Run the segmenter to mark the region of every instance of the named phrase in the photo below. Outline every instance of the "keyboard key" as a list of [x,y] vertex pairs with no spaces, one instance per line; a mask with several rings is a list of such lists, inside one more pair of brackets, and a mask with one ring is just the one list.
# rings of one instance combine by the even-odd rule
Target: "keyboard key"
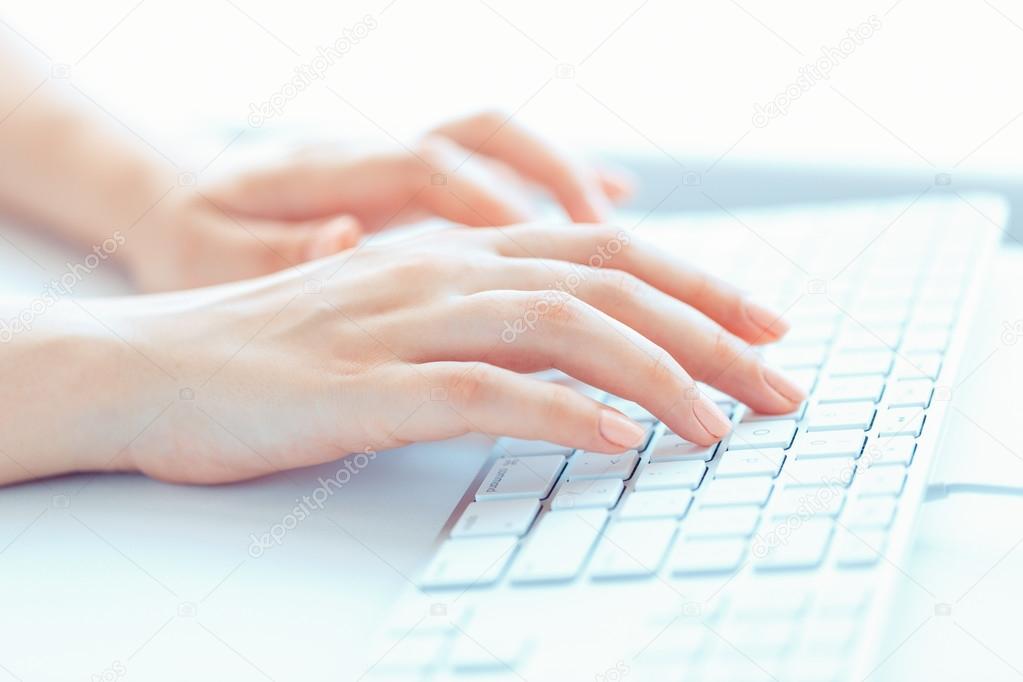
[[760,514],[760,507],[755,505],[746,506],[716,507],[700,507],[689,514],[682,525],[683,532],[689,537],[751,537],[757,526]]
[[837,565],[844,568],[863,567],[872,565],[878,562],[883,552],[887,539],[887,533],[880,530],[860,530],[852,532],[842,530],[836,540],[835,556]]
[[821,403],[864,401],[879,402],[885,386],[883,375],[865,375],[852,377],[834,377],[825,379],[817,389],[814,398]]
[[677,461],[675,462],[652,462],[647,464],[640,473],[636,481],[635,487],[636,491],[677,488],[694,489],[698,488],[705,474],[707,467],[703,461]]
[[520,583],[569,580],[579,573],[606,521],[607,513],[602,510],[589,509],[585,510],[549,512],[542,517],[513,564],[510,574],[511,582]]
[[847,506],[842,525],[852,529],[885,529],[891,525],[896,510],[897,502],[896,498],[892,496],[877,496],[873,497],[857,497],[851,500]]
[[902,340],[900,351],[904,353],[925,352],[944,352],[950,340],[950,331],[946,329],[910,328]]
[[829,348],[825,343],[819,343],[793,347],[780,346],[776,345],[766,348],[764,354],[765,360],[774,366],[784,369],[798,369],[811,368],[816,369],[822,366],[826,358]]
[[719,405],[736,404],[737,400],[733,397],[712,386],[698,382],[696,385],[699,392],[708,398],[713,402]]
[[535,499],[508,499],[504,500],[489,500],[485,502],[474,502],[469,504],[451,531],[451,537],[473,537],[499,535],[509,535],[517,537],[524,535],[532,523],[540,509],[540,502]]
[[806,346],[816,346],[830,342],[835,333],[837,325],[835,321],[831,321],[796,325],[787,333],[781,346],[787,348]]
[[650,462],[662,462],[692,460],[707,461],[711,460],[719,444],[708,446],[698,445],[688,441],[673,433],[667,431],[652,442],[650,450]]
[[610,479],[627,480],[632,474],[639,460],[638,452],[629,451],[625,453],[612,455],[599,453],[581,452],[576,453],[569,461],[565,476],[568,481],[603,479]]
[[844,489],[824,487],[816,488],[787,488],[776,494],[770,506],[770,516],[774,518],[826,516],[834,518],[838,516],[844,504]]
[[514,669],[524,659],[530,643],[528,639],[522,637],[517,633],[501,632],[498,624],[489,624],[482,626],[474,622],[467,632],[458,632],[450,654],[450,666],[460,673],[473,673],[490,678],[490,674],[507,672]]
[[892,373],[893,378],[900,380],[915,380],[924,379],[937,380],[942,365],[943,357],[941,353],[912,353],[899,358]]
[[860,473],[857,479],[857,491],[861,496],[884,495],[898,495],[902,492],[906,477],[906,470],[901,467],[872,467]]
[[767,449],[728,451],[722,455],[715,472],[715,478],[729,478],[759,475],[777,476],[785,459],[785,451],[779,448],[769,448]]
[[886,404],[890,407],[912,407],[925,408],[929,407],[933,393],[933,382],[929,379],[908,379],[894,381],[887,387]]
[[573,448],[568,447],[544,441],[534,440],[528,440],[506,437],[496,440],[495,449],[499,456],[523,457],[541,455],[557,455],[568,456],[573,452]]
[[807,394],[811,394],[818,380],[818,369],[807,368],[809,369],[787,370],[785,372],[786,377]]
[[907,436],[918,437],[922,431],[926,415],[924,411],[918,408],[892,408],[881,411],[878,415],[876,429],[879,436]]
[[748,423],[739,423],[734,429],[729,440],[728,450],[737,450],[755,448],[759,449],[768,448],[788,448],[791,443],[796,430],[796,422],[792,420],[770,420]]
[[916,448],[916,440],[909,436],[879,437],[875,439],[865,448],[864,462],[870,466],[889,465],[895,465],[908,466],[912,461]]
[[[822,657],[829,657],[833,660],[839,660],[844,653],[854,649],[861,624],[855,619],[845,618],[843,619],[823,619],[815,620],[814,626],[805,633],[802,645],[808,651]],[[812,669],[808,671],[801,665],[805,659],[797,653],[798,658],[792,659],[800,662],[795,678],[788,678],[785,682],[818,682],[822,679],[834,679],[836,678]],[[799,672],[809,672],[809,676],[800,676]]]
[[744,423],[755,422],[770,421],[782,419],[798,421],[803,418],[808,402],[804,400],[794,411],[783,414],[764,414],[749,410],[744,415],[741,421]]
[[706,485],[699,499],[700,505],[706,507],[740,505],[754,505],[763,506],[770,496],[773,486],[773,478],[765,476],[730,479],[720,479],[712,481]]
[[826,458],[798,459],[787,462],[780,479],[786,488],[834,486],[848,487],[853,479],[856,471],[856,460],[851,457],[828,457]]
[[742,539],[716,539],[688,538],[677,545],[670,562],[672,572],[676,575],[704,574],[733,572],[740,567],[746,551],[746,541]]
[[779,536],[774,544],[754,544],[755,569],[759,571],[768,570],[810,569],[819,565],[822,561],[832,535],[833,520],[829,518],[810,518],[804,520],[783,537]]
[[832,403],[810,406],[806,419],[806,431],[825,431],[855,429],[867,430],[873,421],[875,413],[875,407],[873,402],[863,401],[865,402],[854,402]]
[[439,657],[445,649],[448,639],[443,633],[424,633],[414,632],[410,634],[406,632],[395,638],[395,643],[388,649],[387,654],[374,668],[374,673],[380,672],[384,679],[398,680],[419,674],[423,670],[431,670],[437,666]]
[[516,546],[517,537],[498,537],[454,539],[444,542],[430,563],[421,581],[421,586],[425,588],[466,587],[476,587],[492,584],[498,579]]
[[672,520],[628,520],[615,522],[609,525],[591,563],[591,577],[599,578],[637,577],[651,575],[657,571],[676,531],[678,525]]
[[616,504],[624,488],[624,484],[618,479],[567,481],[562,483],[551,504],[551,510],[563,510],[591,508],[610,509]]
[[874,350],[872,351],[846,351],[838,352],[834,355],[829,363],[827,374],[831,377],[838,377],[864,375],[887,375],[892,368],[893,354],[890,350]]
[[669,489],[667,490],[654,490],[634,492],[625,499],[619,514],[619,518],[626,519],[657,518],[682,518],[688,510],[693,497],[692,491],[684,489]]
[[958,312],[958,307],[954,305],[942,304],[923,304],[917,306],[910,317],[910,328],[947,330],[953,326]]
[[616,397],[612,397],[606,401],[607,405],[623,413],[634,421],[643,424],[653,424],[657,419],[643,407],[635,402]]
[[503,457],[496,459],[476,494],[476,501],[498,499],[521,498],[543,499],[549,494],[564,465],[565,458],[559,455],[541,455],[527,458]]
[[728,617],[734,621],[752,623],[770,627],[781,620],[791,621],[805,615],[808,606],[812,603],[810,590],[779,590],[762,578],[757,578],[731,589],[732,597]]
[[[708,638],[713,637],[701,622],[693,622],[693,618],[680,618],[676,612],[672,612],[667,624],[642,652],[642,656],[632,660],[627,676],[642,680],[664,679],[666,668],[670,671],[678,662],[696,656],[707,648]],[[609,674],[604,676],[604,680],[615,682],[626,679],[625,673],[616,678]],[[646,663],[651,663],[657,666],[649,675],[640,667]],[[600,677],[595,678],[600,681]]]
[[852,322],[851,325],[845,327],[836,337],[834,343],[835,349],[839,351],[890,350],[896,348],[902,335],[902,324],[892,324],[872,325],[868,328]]
[[722,642],[728,642],[727,649],[722,650],[714,657],[710,676],[702,676],[698,678],[707,682],[728,682],[756,680],[763,682],[771,678],[764,676],[762,670],[750,663],[749,660],[766,661],[777,661],[779,653],[792,647],[797,638],[796,620],[790,619],[779,619],[767,624],[746,619],[733,615],[724,623],[718,626]]
[[836,431],[818,433],[809,433],[802,430],[796,437],[791,448],[796,458],[833,457],[859,457],[863,449],[866,439],[865,432],[858,430]]

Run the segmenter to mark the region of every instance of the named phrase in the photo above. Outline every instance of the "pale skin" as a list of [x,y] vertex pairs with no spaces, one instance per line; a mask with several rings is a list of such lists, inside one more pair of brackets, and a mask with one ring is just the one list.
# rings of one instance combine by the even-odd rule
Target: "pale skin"
[[[788,324],[735,289],[616,227],[602,224],[612,204],[628,197],[629,185],[621,176],[579,162],[499,114],[482,114],[441,125],[399,152],[356,152],[324,148],[198,187],[179,186],[176,173],[146,149],[43,86],[25,99],[35,86],[31,71],[0,52],[0,115],[11,112],[0,126],[0,209],[82,245],[100,244],[119,229],[127,237],[111,259],[125,269],[143,294],[110,299],[57,300],[26,330],[0,343],[0,373],[9,389],[0,393],[0,484],[79,471],[131,470],[176,483],[223,483],[337,459],[347,454],[478,432],[546,440],[606,454],[636,447],[641,429],[623,415],[573,390],[528,375],[552,367],[594,386],[639,402],[686,439],[707,445],[725,436],[730,424],[693,381],[706,381],[764,413],[788,413],[804,398],[800,389],[753,353],[750,346],[779,340]],[[464,225],[388,245],[359,244],[366,234],[434,215]],[[537,211],[528,187],[550,194],[576,224],[528,223]],[[31,301],[0,298],[0,321],[16,318]]]

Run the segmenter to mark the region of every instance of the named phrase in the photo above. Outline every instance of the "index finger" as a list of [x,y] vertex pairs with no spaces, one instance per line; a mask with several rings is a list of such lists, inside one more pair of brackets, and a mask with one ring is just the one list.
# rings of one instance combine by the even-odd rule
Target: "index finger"
[[443,125],[434,131],[471,150],[484,154],[505,163],[519,173],[547,189],[560,203],[574,222],[602,222],[611,211],[609,199],[602,188],[599,176],[594,172],[581,166],[550,145],[507,118],[495,113],[484,113],[465,120]]

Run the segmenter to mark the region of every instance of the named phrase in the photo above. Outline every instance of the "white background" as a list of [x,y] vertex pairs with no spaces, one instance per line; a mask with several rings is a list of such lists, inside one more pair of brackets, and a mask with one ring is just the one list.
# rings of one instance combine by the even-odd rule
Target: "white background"
[[[316,46],[328,44],[368,13],[379,25],[326,73],[326,78],[294,99],[274,125],[247,131],[246,141],[274,127],[324,135],[400,138],[446,116],[483,107],[499,107],[553,137],[596,147],[674,155],[705,170],[724,155],[731,161],[813,162],[839,166],[1017,174],[1023,159],[1023,89],[1019,88],[1018,66],[1023,63],[1023,7],[1006,0],[885,0],[881,2],[684,2],[660,0],[618,2],[467,0],[425,3],[412,0],[345,2],[238,0],[99,0],[83,3],[42,0],[19,3],[4,1],[0,39],[16,42],[40,60],[68,64],[74,84],[165,152],[213,133],[223,139],[246,127],[250,103],[264,101],[314,57]],[[800,71],[873,14],[882,27],[792,105],[788,114],[759,129],[751,124],[755,104],[769,101],[795,80]],[[555,78],[559,63],[574,67],[574,78]]]

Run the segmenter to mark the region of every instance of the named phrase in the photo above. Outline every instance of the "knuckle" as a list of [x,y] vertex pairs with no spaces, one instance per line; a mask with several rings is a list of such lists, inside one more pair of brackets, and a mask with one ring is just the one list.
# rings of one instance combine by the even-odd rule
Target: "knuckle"
[[703,270],[696,269],[692,272],[691,279],[691,284],[689,294],[690,300],[700,300],[704,298],[711,292],[713,285],[711,276]]
[[734,336],[733,336],[723,328],[715,325],[712,332],[711,347],[711,356],[716,364],[720,366],[733,362],[739,358],[741,351],[740,346]]
[[391,264],[392,274],[398,281],[407,282],[424,282],[433,281],[444,276],[449,265],[446,257],[441,257],[436,254],[422,253],[410,253]]
[[579,324],[586,314],[585,307],[581,301],[570,294],[557,290],[546,290],[529,297],[530,302],[526,309],[536,310],[545,320],[563,326],[574,326]]
[[601,292],[605,298],[611,298],[621,301],[631,301],[638,297],[646,286],[642,280],[626,271],[613,269],[596,270],[596,280],[601,288]]
[[648,365],[648,380],[652,385],[663,386],[670,386],[674,384],[678,384],[680,379],[676,367],[676,363],[674,359],[667,351],[660,350],[651,358],[651,362]]
[[554,424],[566,423],[567,416],[571,409],[572,389],[554,384],[548,384],[544,386],[541,402],[541,413],[548,422]]
[[758,369],[760,362],[754,353],[749,352],[750,346],[742,342],[724,328],[716,327],[712,334],[710,349],[710,361],[708,371],[704,373],[709,377],[716,377],[731,374],[741,375],[747,383],[751,377],[759,377],[760,373]]
[[447,397],[455,406],[462,408],[476,404],[480,401],[493,381],[493,368],[483,363],[472,363],[468,368],[450,373],[446,379],[445,386]]
[[470,118],[471,123],[478,125],[484,128],[493,129],[501,125],[505,120],[507,116],[504,112],[499,109],[486,109],[473,114]]
[[[409,177],[421,182],[431,182],[435,171],[443,172],[448,166],[447,150],[451,143],[438,134],[427,134],[415,143],[415,152],[409,152],[402,160],[403,170]],[[430,189],[444,189],[444,187],[437,187],[430,185]]]
[[592,228],[591,236],[598,244],[605,245],[619,239],[620,241],[622,230],[614,225],[603,224]]
[[592,253],[589,259],[589,263],[592,267],[605,268],[622,259],[629,259],[636,247],[636,237],[623,229],[612,225],[601,225],[593,227],[593,233],[589,236],[592,240]]

